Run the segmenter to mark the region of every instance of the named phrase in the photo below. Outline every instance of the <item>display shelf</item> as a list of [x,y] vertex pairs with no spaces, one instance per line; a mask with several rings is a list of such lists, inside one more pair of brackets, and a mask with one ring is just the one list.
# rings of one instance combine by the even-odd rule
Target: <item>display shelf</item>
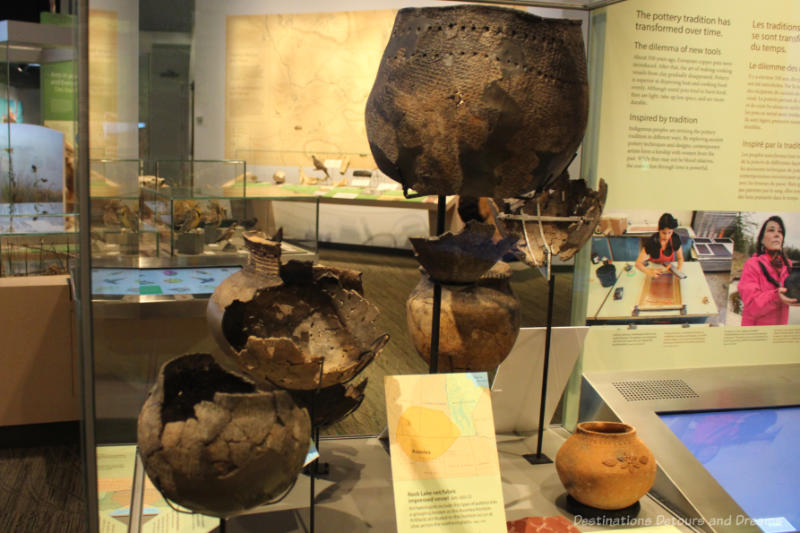
[[267,194],[258,196],[259,201],[249,201],[246,191],[251,178],[244,160],[220,160],[198,161],[160,160],[155,162],[155,179],[142,188],[143,203],[152,206],[152,219],[162,238],[162,251],[172,257],[201,256],[225,256],[242,258],[241,230],[256,229],[273,235],[281,227],[289,256],[316,255],[318,236],[319,199],[313,195],[295,194]]
[[38,232],[32,233],[0,233],[0,276],[19,276],[42,275],[67,274],[78,258],[78,236],[76,232]]
[[[323,438],[320,443],[321,458],[330,464],[330,475],[316,479],[316,489],[322,498],[316,509],[318,523],[325,524],[324,530],[362,532],[374,531],[397,532],[395,513],[386,509],[394,509],[390,459],[381,440],[370,435],[351,438]],[[572,522],[572,516],[565,508],[566,496],[553,464],[532,467],[523,456],[536,451],[536,437],[502,435],[497,438],[507,519],[511,521],[529,516],[563,516]],[[227,520],[226,527],[233,531],[248,531],[266,528],[275,533],[297,533],[309,531],[308,503],[309,483],[307,476],[301,476],[292,490],[284,500],[273,505],[256,508],[245,514]],[[682,523],[680,518],[652,497],[646,495],[641,501],[641,512],[634,520],[643,524],[675,524],[676,532],[689,532],[694,531]],[[543,448],[552,457],[569,434],[558,427],[545,431]],[[581,531],[599,531],[615,529],[613,525],[603,526],[588,519],[577,525]],[[129,464],[133,464],[133,446],[125,448]],[[194,515],[198,521],[206,518],[201,515]],[[148,532],[146,522],[140,531]],[[158,495],[150,493],[151,502]],[[191,531],[203,531],[199,528]]]
[[[251,150],[238,150],[236,155],[247,159],[248,179],[225,183],[222,190],[226,198],[245,198],[249,201],[274,197],[316,197],[320,204],[424,210],[428,215],[429,234],[434,235],[436,228],[437,197],[433,196],[413,196],[414,191],[404,192],[400,184],[390,179],[378,170],[370,154],[337,152],[318,152]],[[457,201],[456,196],[449,196],[446,203],[446,229],[454,228]]]
[[[34,210],[34,204],[18,204],[13,206],[13,210],[20,210],[24,213],[9,213],[9,204],[0,206],[0,276],[46,275],[67,273],[78,257],[78,234],[74,222],[74,214],[51,213],[47,210],[48,206],[40,203]],[[55,204],[56,209],[61,205]]]

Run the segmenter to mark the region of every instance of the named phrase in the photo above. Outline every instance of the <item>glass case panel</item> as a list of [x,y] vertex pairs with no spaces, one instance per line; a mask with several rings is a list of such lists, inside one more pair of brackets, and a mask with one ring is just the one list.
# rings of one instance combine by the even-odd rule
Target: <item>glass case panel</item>
[[[117,236],[117,241],[93,248],[92,293],[96,435],[99,444],[127,444],[136,441],[136,417],[163,363],[184,353],[219,354],[221,348],[211,336],[206,315],[209,294],[221,278],[236,271],[246,258],[241,237],[242,229],[259,229],[270,235],[283,229],[282,260],[316,258],[321,201],[346,205],[408,207],[410,202],[424,203],[425,199],[406,200],[399,184],[380,174],[367,147],[336,151],[337,138],[310,139],[313,151],[303,142],[292,145],[297,149],[278,150],[263,139],[256,141],[227,122],[226,93],[229,89],[248,99],[262,96],[250,85],[241,86],[224,77],[226,68],[258,66],[258,61],[234,65],[215,44],[224,40],[232,19],[247,3],[231,7],[199,0],[181,14],[194,22],[168,36],[156,35],[154,15],[136,4],[94,2],[106,21],[102,43],[114,44],[89,67],[103,75],[104,101],[112,111],[102,108],[107,124],[101,129],[96,110],[94,127],[114,134],[132,129],[131,109],[138,110],[139,128],[152,128],[153,110],[167,108],[155,91],[173,81],[176,88],[186,75],[184,107],[172,110],[180,120],[190,117],[190,156],[180,153],[163,155],[140,136],[133,149],[119,145],[116,162],[95,160],[93,170],[106,179],[98,182],[92,196],[92,229]],[[306,122],[296,122],[288,128],[297,135],[311,137],[312,122],[336,121],[337,113],[363,125],[362,91],[346,86],[357,77],[373,82],[372,56],[355,46],[356,53],[370,59],[370,66],[357,64],[358,77],[344,63],[336,82],[306,68],[315,85],[334,86],[359,112],[327,106],[328,115],[305,109]],[[370,420],[353,426],[378,431],[384,422],[382,376],[389,373],[419,373],[424,366],[406,337],[404,346],[395,350],[395,368],[380,367],[370,374]],[[394,287],[388,321],[401,325],[404,299],[418,280],[418,265],[409,257],[390,256],[388,262],[412,273],[410,286]],[[154,57],[165,42],[191,45],[191,69],[173,68]],[[130,211],[138,221],[139,241],[122,251],[127,232],[120,216]],[[357,42],[362,33],[389,35],[390,23],[379,29],[366,25],[347,29]],[[580,9],[599,2],[577,1],[520,4]],[[318,45],[331,64],[337,64],[335,45],[321,40]],[[292,79],[283,92],[301,91],[313,98],[317,87],[307,89]],[[272,5],[255,8],[255,12],[292,12],[289,6]],[[345,269],[353,266],[344,254],[327,265]],[[114,256],[130,255],[134,262],[102,262]],[[154,244],[142,244],[147,231],[153,231]],[[240,118],[249,119],[251,109],[238,108]],[[132,191],[126,185],[135,172],[138,179]],[[121,157],[140,157],[139,167]],[[380,284],[397,285],[394,279],[381,279]],[[401,326],[390,335],[402,340]],[[105,212],[114,229],[105,230]],[[395,14],[387,9],[383,14],[388,22]],[[253,41],[245,31],[236,38]],[[403,2],[393,2],[390,8],[404,8]],[[425,214],[435,221],[435,207]],[[93,154],[108,153],[92,145]],[[382,51],[377,47],[369,52],[378,57]],[[257,90],[270,91],[268,83]]]
[[74,77],[71,18],[62,26],[10,20],[0,21],[0,164],[0,261],[3,276],[33,275],[66,273],[77,256],[74,187]]
[[157,255],[163,254],[183,260],[191,260],[191,264],[229,262],[239,264],[247,259],[240,236],[243,230],[256,229],[272,234],[282,228],[286,250],[289,255],[314,256],[317,248],[319,207],[318,197],[293,194],[287,191],[275,191],[284,194],[262,195],[252,201],[246,198],[248,184],[255,183],[243,160],[225,160],[213,161],[159,160],[154,162],[155,176],[147,176],[142,180],[141,197],[143,208],[157,233],[160,243]]
[[[56,231],[50,233],[38,225],[41,220],[56,227],[63,226],[63,215],[45,215],[40,217],[26,216],[7,217],[0,215],[0,225],[3,229],[0,233],[0,277],[9,276],[26,276],[68,274],[76,264],[79,251],[77,232]],[[27,227],[36,228],[36,231],[7,231],[16,229]]]

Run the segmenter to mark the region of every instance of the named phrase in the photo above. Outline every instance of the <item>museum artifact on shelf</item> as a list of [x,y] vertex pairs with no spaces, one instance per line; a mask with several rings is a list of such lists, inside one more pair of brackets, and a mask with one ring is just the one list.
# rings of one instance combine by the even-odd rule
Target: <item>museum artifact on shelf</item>
[[[486,197],[505,207],[504,199],[522,195],[535,196],[538,215],[543,201],[551,211],[569,211],[569,229],[553,228],[563,243],[546,242],[541,219],[537,218],[541,239],[536,254],[551,256],[554,248],[573,255],[596,228],[605,198],[605,185],[596,195],[581,182],[570,182],[566,170],[582,140],[588,119],[588,88],[583,40],[580,21],[542,18],[522,11],[490,6],[461,5],[436,8],[411,8],[399,10],[366,106],[365,121],[371,152],[380,170],[403,186],[404,192],[439,195],[440,206],[445,195]],[[510,351],[519,327],[519,305],[508,284],[508,265],[491,266],[521,238],[532,256],[525,226],[497,242],[492,225],[485,235],[473,224],[461,233],[431,240],[411,239],[426,273],[407,301],[407,323],[417,349],[430,364],[431,372],[437,371],[440,346],[447,371],[493,370]],[[495,256],[476,257],[492,247],[505,247]],[[470,269],[482,270],[477,276]]]
[[303,466],[311,435],[311,424],[306,410],[298,407],[287,391],[259,389],[249,378],[222,369],[209,354],[191,354],[168,361],[161,369],[157,381],[140,412],[138,422],[138,447],[146,472],[153,483],[165,497],[196,512],[224,518],[279,498],[292,487]]
[[381,171],[407,188],[423,194],[452,194],[506,198],[545,187],[562,173],[573,157],[582,140],[588,117],[588,90],[585,54],[580,21],[561,19],[545,19],[522,11],[488,6],[458,5],[433,8],[407,8],[399,11],[366,106],[366,128],[371,150]]
[[531,266],[539,267],[547,265],[549,258],[557,256],[563,261],[569,260],[580,250],[593,234],[600,222],[607,194],[607,186],[604,180],[600,178],[598,189],[594,190],[587,186],[583,179],[572,180],[565,171],[556,181],[541,191],[522,198],[510,200],[503,213],[497,217],[499,226],[503,235],[516,235],[522,242],[520,247],[522,259]]
[[406,314],[408,329],[416,349],[426,361],[430,361],[434,283],[440,283],[442,292],[439,353],[441,370],[449,372],[492,370],[508,355],[516,339],[520,324],[519,302],[512,292],[509,284],[510,270],[507,264],[497,262],[514,245],[515,237],[493,242],[494,226],[471,220],[463,230],[455,234],[448,232],[438,237],[410,239],[423,270],[422,279],[407,299]]
[[656,474],[656,463],[652,453],[637,436],[635,428],[625,423],[596,421],[579,423],[575,432],[563,443],[557,454],[555,462],[557,473],[568,494],[579,503],[600,510],[617,510],[629,508],[637,503],[652,487]]
[[247,232],[243,235],[249,254],[248,263],[218,286],[209,301],[207,315],[211,332],[228,357],[259,384],[295,390],[314,390],[348,382],[366,367],[387,343],[388,335],[380,333],[375,325],[378,310],[363,297],[363,289],[360,272],[316,265],[310,262],[292,261],[281,265],[281,232],[269,239],[261,232]]

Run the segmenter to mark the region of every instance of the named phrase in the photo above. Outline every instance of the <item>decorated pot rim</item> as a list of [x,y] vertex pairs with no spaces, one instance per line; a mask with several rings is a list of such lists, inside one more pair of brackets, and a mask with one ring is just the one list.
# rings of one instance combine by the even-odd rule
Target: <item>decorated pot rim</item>
[[635,428],[631,425],[619,422],[599,421],[592,421],[577,424],[577,432],[593,435],[610,436],[628,436],[636,433]]

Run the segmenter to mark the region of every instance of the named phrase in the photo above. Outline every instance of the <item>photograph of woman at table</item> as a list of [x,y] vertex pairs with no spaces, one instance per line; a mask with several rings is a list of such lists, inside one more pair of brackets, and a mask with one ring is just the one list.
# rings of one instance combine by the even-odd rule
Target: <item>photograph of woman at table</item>
[[786,257],[783,248],[786,227],[780,216],[771,216],[762,225],[756,241],[756,253],[745,262],[738,286],[738,290],[742,303],[741,326],[766,325],[787,325],[790,305],[800,305],[797,300],[785,296],[786,289],[782,284],[792,270],[792,261]]
[[677,270],[682,270],[684,259],[681,238],[674,232],[678,225],[677,220],[669,213],[663,213],[659,219],[658,224],[658,231],[645,239],[644,245],[635,263],[635,267],[649,277],[654,277],[668,271],[669,265],[677,260]]

